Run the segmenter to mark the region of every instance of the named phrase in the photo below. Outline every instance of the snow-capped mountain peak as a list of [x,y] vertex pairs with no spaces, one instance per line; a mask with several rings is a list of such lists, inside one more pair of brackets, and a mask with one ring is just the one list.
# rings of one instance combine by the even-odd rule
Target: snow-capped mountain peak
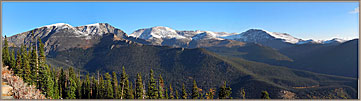
[[243,32],[239,34],[233,35],[222,37],[222,38],[234,40],[249,41],[254,42],[261,41],[267,39],[279,39],[284,41],[285,42],[294,44],[300,41],[301,39],[296,38],[286,33],[283,33],[271,32],[261,29],[250,29],[245,32]]
[[342,43],[346,41],[348,41],[343,39],[337,38],[333,38],[333,39],[322,42],[325,44],[337,42],[335,43]]
[[310,39],[308,40],[302,40],[296,43],[297,44],[306,44],[310,43],[315,44],[320,44],[324,41],[320,40],[316,40]]
[[45,27],[49,28],[53,27],[62,29],[67,28],[72,28],[72,26],[68,24],[64,23],[56,23],[54,24],[48,25],[40,27],[39,28]]
[[155,27],[143,29],[140,29],[136,31],[129,35],[130,36],[136,37],[144,39],[150,39],[157,38],[159,39],[164,38],[169,39],[174,38],[178,39],[187,38],[185,37],[180,35],[176,32],[177,31],[168,27],[161,26],[157,26]]
[[214,32],[208,31],[204,31],[203,33],[199,33],[193,36],[192,38],[193,40],[208,39],[213,39],[222,40],[224,39],[218,38],[218,34]]
[[[93,23],[95,24],[90,24],[82,26],[75,27],[78,31],[82,32],[84,36],[101,36],[108,33],[124,33],[124,32],[119,29],[116,28],[112,26],[107,23]],[[128,35],[125,34],[124,35],[120,35],[119,37],[126,36]]]
[[299,42],[301,39],[296,38],[286,33],[282,33],[272,32],[266,32],[268,33],[272,36],[279,39],[283,39],[285,42],[292,43],[294,44]]

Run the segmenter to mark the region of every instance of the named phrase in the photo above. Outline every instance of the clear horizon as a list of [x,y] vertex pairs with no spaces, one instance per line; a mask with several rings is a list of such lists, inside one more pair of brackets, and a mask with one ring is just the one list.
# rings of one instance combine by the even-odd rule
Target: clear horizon
[[358,38],[359,35],[358,2],[266,2],[176,2],[65,2],[61,3],[53,2],[3,2],[2,10],[3,14],[2,31],[2,35],[9,36],[28,31],[35,28],[56,23],[66,23],[75,26],[79,26],[97,23],[108,23],[113,26],[122,30],[129,34],[138,29],[154,27],[155,26],[162,26],[169,27],[176,30],[197,30],[234,33],[240,33],[250,29],[261,29],[273,32],[278,32],[287,33],[297,38],[305,39],[326,40],[334,38],[351,39]]

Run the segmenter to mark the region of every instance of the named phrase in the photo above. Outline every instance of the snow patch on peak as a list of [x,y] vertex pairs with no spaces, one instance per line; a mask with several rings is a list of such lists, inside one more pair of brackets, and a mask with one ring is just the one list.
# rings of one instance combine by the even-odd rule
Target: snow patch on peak
[[338,38],[334,38],[330,40],[315,40],[311,39],[298,42],[297,44],[305,44],[309,43],[320,44],[329,44],[338,43],[342,43],[347,41],[349,41],[344,39]]
[[310,43],[317,44],[321,44],[322,42],[322,40],[316,40],[310,39],[308,40],[302,40],[296,43],[297,44],[306,44]]
[[217,34],[215,32],[207,31],[202,32],[204,33],[199,33],[192,37],[193,40],[208,39],[219,39],[221,38],[217,38]]
[[162,26],[154,26],[156,27],[152,27],[152,29],[160,29],[169,30],[173,30],[173,29],[168,27]]
[[84,25],[90,27],[92,26],[97,27],[101,26],[100,25],[100,23],[95,23],[93,24]]
[[298,43],[301,39],[296,38],[286,33],[282,33],[272,32],[267,32],[272,36],[276,38],[281,39],[282,39],[286,42],[294,44]]
[[302,40],[297,38],[296,38],[286,33],[271,32],[261,29],[250,29],[246,31],[239,34],[233,35],[222,37],[222,38],[234,40],[251,41],[260,41],[266,39],[280,39],[284,41],[285,42],[295,44]]
[[346,41],[348,41],[343,39],[338,38],[334,38],[330,40],[323,41],[324,44],[335,43],[335,42],[338,43],[342,43]]
[[72,26],[68,24],[64,23],[55,23],[57,24],[53,24],[44,26],[42,27],[48,27],[49,28],[55,26],[57,28],[62,28],[60,29],[66,28],[70,28],[68,27],[72,28]]
[[155,38],[162,39],[162,38],[169,39],[173,38],[180,39],[187,38],[183,36],[178,34],[177,31],[168,27],[161,26],[157,26],[155,27],[144,29],[140,29],[136,31],[129,35],[130,36],[136,37],[144,39],[151,39]]

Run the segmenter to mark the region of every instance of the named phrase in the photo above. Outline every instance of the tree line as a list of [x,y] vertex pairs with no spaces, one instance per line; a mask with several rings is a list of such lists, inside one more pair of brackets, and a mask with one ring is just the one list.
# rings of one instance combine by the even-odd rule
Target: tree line
[[[9,49],[7,38],[5,37],[2,58],[3,65],[7,66],[14,71],[14,74],[22,78],[27,84],[35,86],[50,99],[215,99],[216,88],[211,88],[203,94],[194,79],[193,86],[190,93],[187,90],[183,82],[181,90],[174,89],[171,84],[167,85],[160,74],[158,80],[155,79],[154,71],[150,70],[148,81],[143,81],[141,73],[137,73],[136,80],[135,82],[129,81],[129,77],[123,66],[119,81],[116,72],[101,74],[99,72],[95,75],[90,76],[88,72],[85,77],[81,77],[80,71],[76,72],[72,66],[65,70],[63,67],[58,67],[58,69],[52,68],[51,65],[47,64],[44,48],[44,44],[39,37],[37,41],[31,42],[30,46],[21,45],[20,50],[17,51]],[[232,91],[231,87],[229,87],[225,81],[217,93],[218,93],[218,99],[232,99],[231,95]],[[266,99],[270,99],[267,91],[263,91],[261,98]],[[245,99],[245,92],[243,88],[240,94],[241,98]],[[181,91],[180,95],[178,91]]]

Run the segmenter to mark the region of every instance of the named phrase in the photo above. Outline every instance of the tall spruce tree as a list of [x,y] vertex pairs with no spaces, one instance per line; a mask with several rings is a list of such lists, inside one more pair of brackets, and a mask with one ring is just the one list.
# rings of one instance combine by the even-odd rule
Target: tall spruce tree
[[122,72],[121,76],[120,85],[119,95],[120,99],[125,99],[123,98],[127,95],[126,94],[129,90],[129,83],[128,76],[125,70],[124,65],[122,68]]
[[53,98],[55,99],[59,99],[60,95],[59,92],[60,94],[59,90],[59,86],[57,72],[54,67],[53,69],[53,73],[54,87],[54,94]]
[[200,94],[199,96],[199,90],[197,86],[195,79],[193,82],[192,97],[191,95],[192,99],[199,99]]
[[266,91],[262,91],[261,94],[261,99],[272,99],[269,97],[269,93]]
[[204,99],[204,93],[200,92],[199,91],[200,94],[199,99]]
[[150,99],[157,99],[158,95],[158,91],[156,82],[154,78],[154,73],[152,69],[150,71],[148,86],[148,90],[147,95],[149,98]]
[[9,51],[11,52],[10,59],[10,63],[9,67],[11,67],[8,69],[11,69],[15,68],[16,65],[15,52],[14,50]]
[[87,97],[87,93],[86,90],[87,88],[86,85],[87,87],[86,83],[87,83],[86,79],[81,79],[82,84],[81,87],[81,94],[82,92],[81,96],[82,94],[81,99],[88,99]]
[[158,99],[165,99],[165,91],[164,87],[165,89],[164,82],[164,81],[161,75],[159,75],[159,79],[158,82],[159,82],[158,86],[159,84],[158,89]]
[[164,99],[169,99],[168,90],[169,89],[165,87],[164,90]]
[[105,97],[105,86],[103,78],[103,77],[100,73],[100,77],[98,83],[99,81],[98,85],[99,87],[98,90],[98,94],[97,92],[98,96],[98,99],[104,99]]
[[[2,59],[3,65],[8,66],[10,66],[10,56],[9,52],[8,43],[6,35],[5,34],[4,44],[2,52]],[[12,68],[11,66],[9,69]]]
[[182,85],[182,99],[187,99],[188,96],[185,86],[184,82]]
[[231,88],[226,86],[226,81],[224,81],[224,83],[222,87],[220,88],[219,95],[219,99],[229,99],[231,94]]
[[113,94],[113,98],[116,99],[117,99],[118,95],[118,81],[117,77],[116,72],[113,71],[112,74],[113,77],[112,78]]
[[246,99],[245,95],[245,91],[243,87],[240,91],[241,100],[242,99]]
[[171,84],[169,84],[169,99],[175,99],[173,89]]
[[46,60],[44,48],[44,44],[42,42],[40,38],[38,38],[39,46],[38,50],[39,48],[39,53],[40,57],[39,55],[39,61],[38,59],[39,63],[40,68],[41,66],[45,66],[46,64]]
[[65,81],[69,81],[65,78],[67,78],[63,68],[61,67],[60,75],[59,80],[59,93],[61,98],[67,98],[66,94],[67,95],[66,89],[67,87],[66,86],[67,82]]
[[139,73],[137,74],[136,85],[136,89],[135,98],[138,99],[143,99],[143,94],[144,96],[143,89],[144,91],[141,74]]
[[114,97],[113,93],[113,89],[114,89],[112,85],[111,75],[109,73],[105,73],[104,77],[105,75],[105,78],[106,82],[105,80],[106,85],[105,83],[106,87],[105,85],[106,89],[106,92],[105,92],[107,100],[108,99],[113,99]]
[[82,84],[80,76],[80,72],[78,72],[78,75],[77,73],[75,80],[77,81],[75,81],[77,86],[76,87],[76,97],[77,99],[81,99],[82,97],[82,90],[81,92],[82,86],[81,88]]
[[95,78],[93,74],[91,78],[92,79],[91,88],[91,97],[92,99],[96,99],[98,94],[97,93],[97,82],[98,82]]
[[51,69],[50,65],[47,65],[46,68],[46,73],[45,71],[46,75],[46,78],[45,76],[46,80],[46,81],[44,85],[46,85],[45,88],[46,89],[45,92],[47,94],[44,94],[48,97],[53,97],[54,95],[54,86],[53,88],[54,84],[53,80],[54,82],[52,75],[51,77],[51,72],[50,67]]
[[47,83],[46,85],[47,77],[50,75],[47,72],[47,68],[48,68],[46,64],[45,57],[44,45],[39,37],[39,56],[40,54],[39,59],[39,66],[38,85],[40,88],[41,89],[44,91],[46,91],[46,87]]
[[87,73],[85,81],[84,85],[85,83],[85,87],[84,90],[85,88],[84,93],[84,98],[89,99],[91,98],[91,85],[89,75],[89,73]]
[[34,84],[37,84],[38,78],[39,69],[38,66],[38,55],[36,49],[36,48],[34,45],[31,52],[30,60],[30,64],[32,75],[32,81],[34,81]]
[[26,48],[25,49],[26,45],[23,50],[24,50],[22,54],[22,63],[23,71],[23,75],[22,75],[25,82],[30,83],[28,84],[33,85],[33,83],[31,79],[32,76],[31,77],[31,73],[32,75],[31,70],[29,62],[28,52]]
[[213,99],[214,97],[214,92],[215,90],[211,88],[210,88],[206,95],[206,98],[209,99]]
[[16,61],[16,65],[14,69],[13,68],[15,75],[16,75],[21,77],[20,73],[21,75],[23,70],[22,67],[22,63],[21,50],[19,50],[18,52],[17,50]]
[[73,69],[73,67],[70,67],[68,71],[69,71],[68,75],[69,77],[67,81],[67,85],[66,90],[67,88],[66,93],[66,99],[76,99],[76,89],[77,91],[76,78],[75,73]]
[[132,84],[133,83],[129,82],[129,80],[126,80],[126,87],[125,85],[126,89],[125,92],[126,90],[125,99],[134,99],[134,95],[133,92],[134,94]]
[[26,50],[25,51],[25,46],[23,45],[21,45],[20,51],[21,59],[20,57],[21,61],[20,59],[21,64],[20,62],[21,65],[19,69],[19,75],[22,79],[24,76],[24,70],[25,72],[24,67],[24,58],[27,58],[23,56],[25,55],[24,54]]
[[175,90],[175,99],[179,99],[179,95],[178,90]]

